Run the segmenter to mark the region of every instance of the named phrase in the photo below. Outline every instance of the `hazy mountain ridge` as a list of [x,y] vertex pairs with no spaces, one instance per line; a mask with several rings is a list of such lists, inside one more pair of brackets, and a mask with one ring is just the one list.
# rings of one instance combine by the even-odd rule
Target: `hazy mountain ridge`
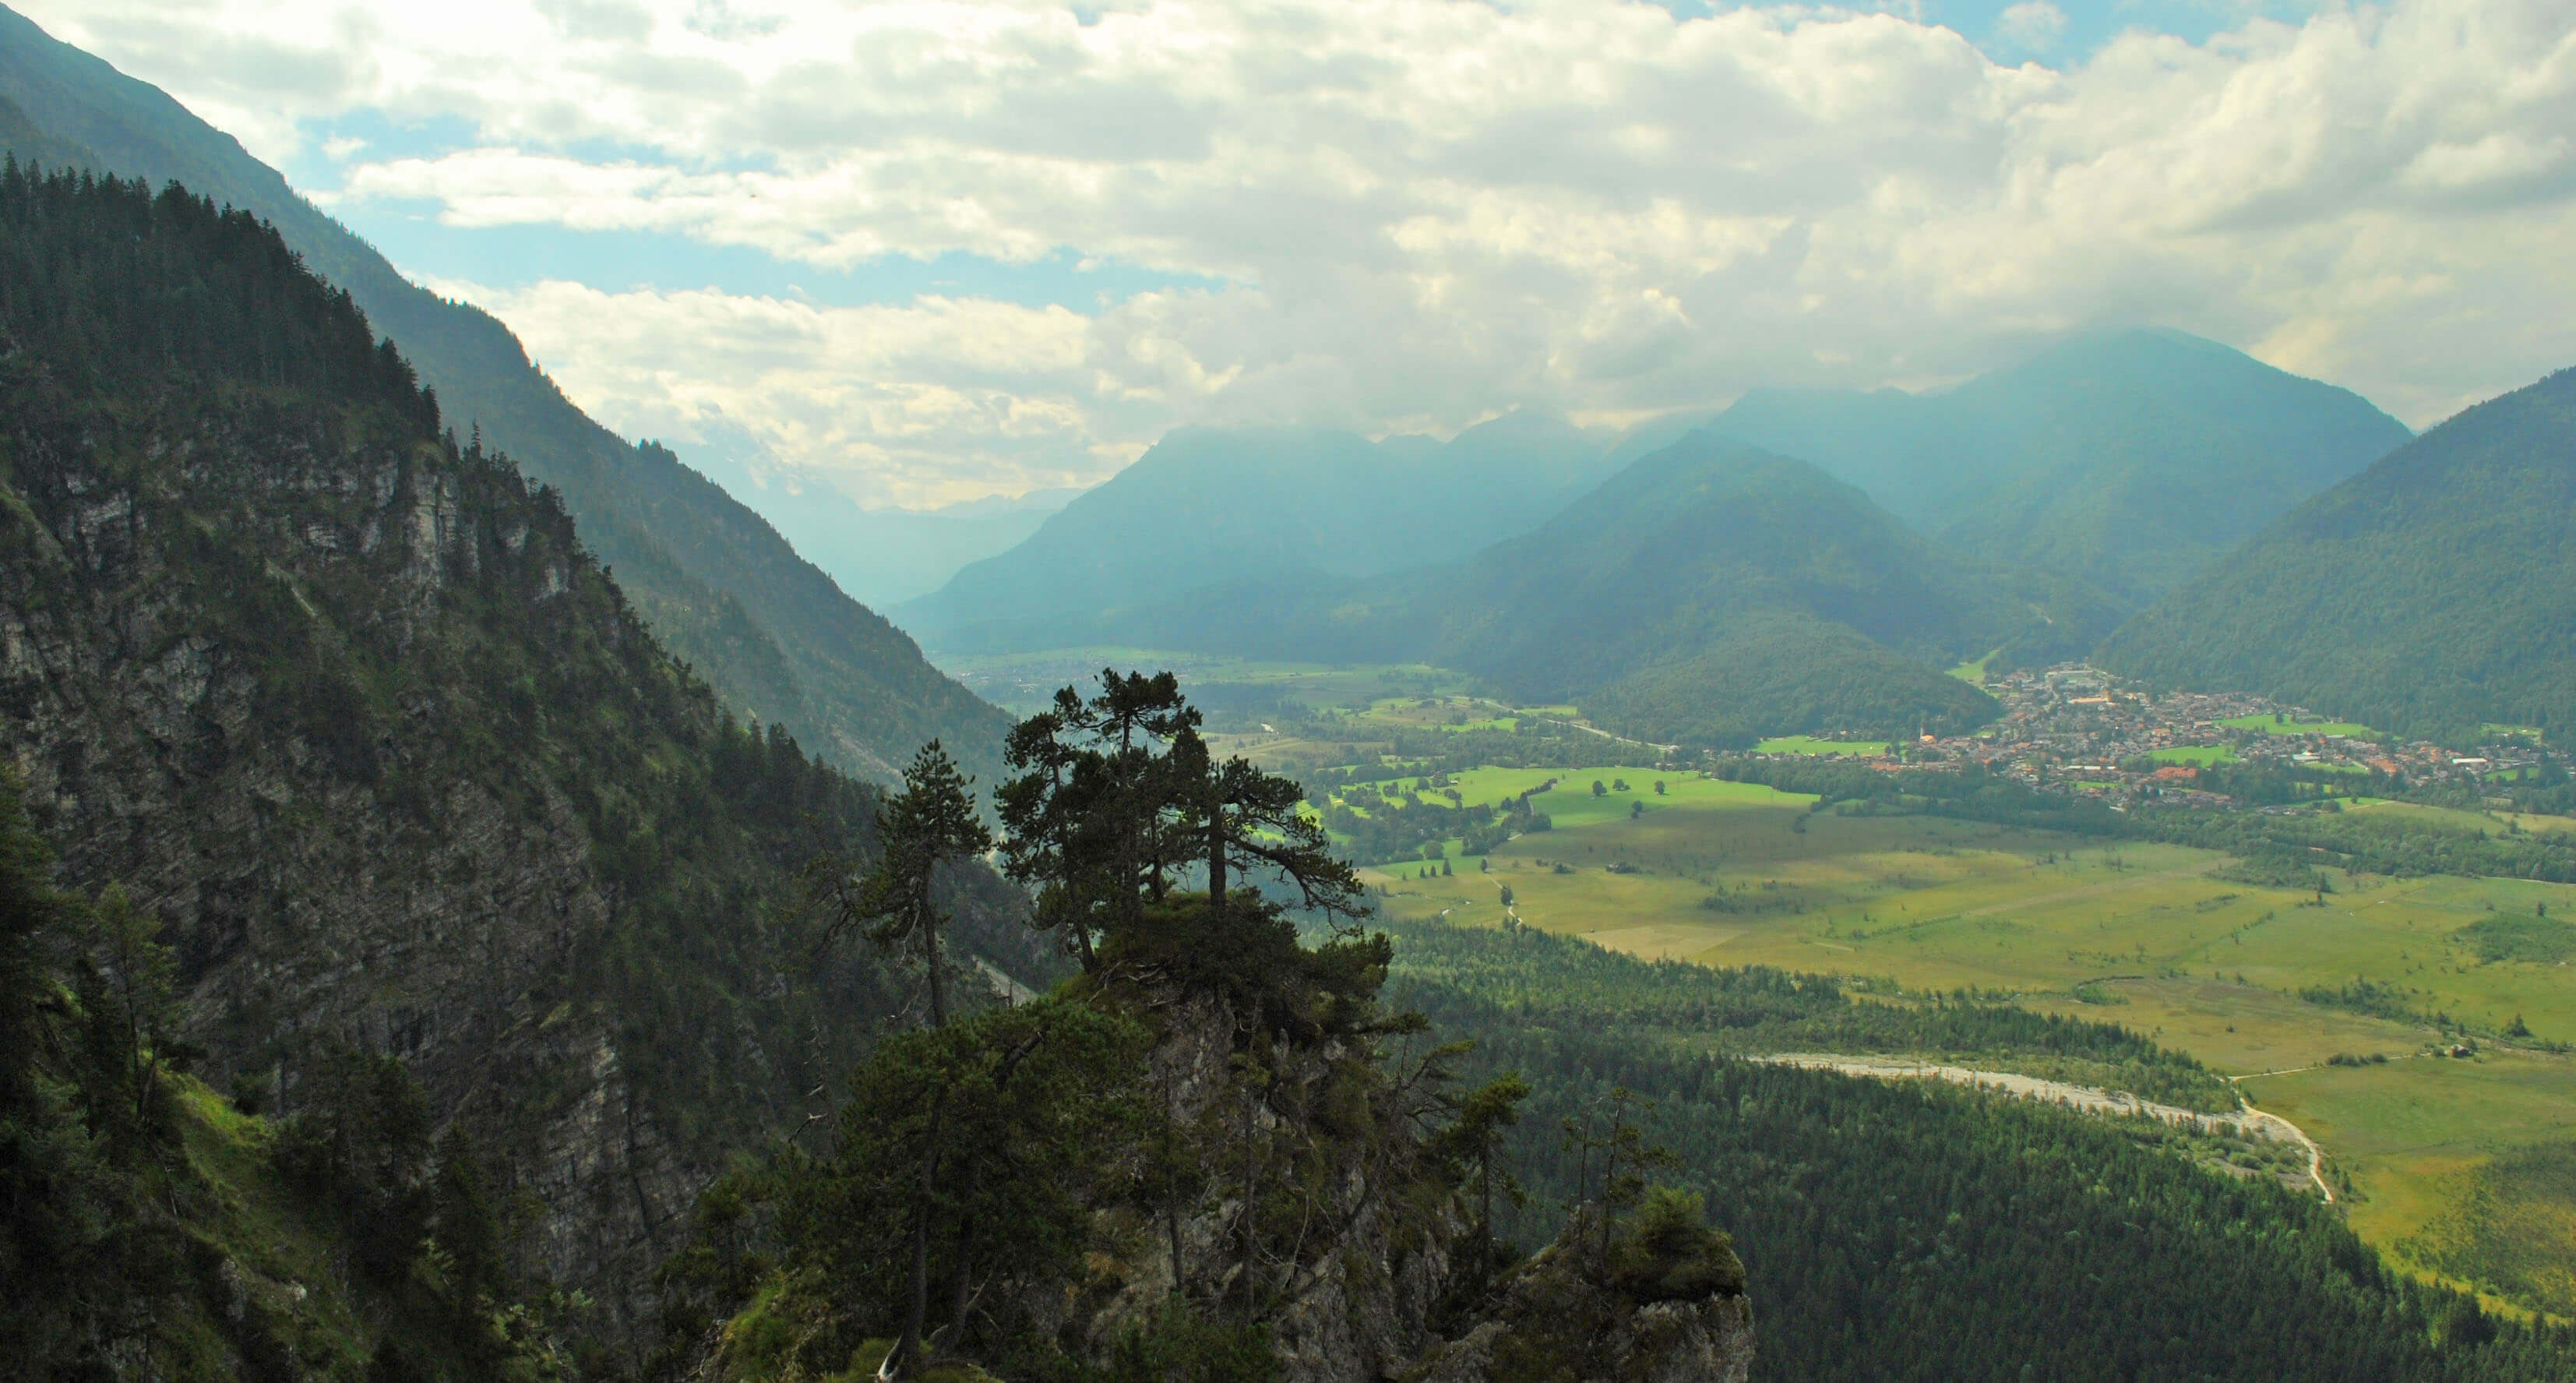
[[1379,442],[1331,429],[1179,429],[1125,470],[1075,499],[1016,548],[966,567],[939,591],[901,607],[897,614],[932,647],[955,653],[1120,641],[1154,622],[1146,613],[1188,592],[1237,586],[1379,576],[1455,558],[1538,522],[1600,476],[1601,439],[1545,415],[1514,414],[1468,429],[1444,444],[1407,436]]
[[[1651,738],[1721,739],[1754,733],[1864,727],[1909,733],[1927,721],[1957,728],[1993,714],[1988,698],[1938,669],[1979,656],[2011,638],[2030,617],[2000,584],[1910,533],[1861,493],[1805,462],[1769,454],[1707,433],[1696,433],[1635,463],[1533,532],[1438,573],[1426,574],[1389,614],[1400,626],[1437,621],[1425,658],[1478,673],[1534,703],[1571,699]],[[1786,681],[1756,694],[1746,643],[1763,647]]]
[[1987,562],[2052,569],[2090,582],[2135,607],[2170,589],[2303,498],[2359,471],[2411,436],[2403,426],[2351,392],[2283,372],[2216,343],[2168,330],[2133,330],[2082,335],[1943,393],[1757,390],[1705,423],[1715,431],[1815,464],[1860,488],[1918,529]]
[[[2164,330],[2081,335],[1946,393],[1757,390],[1720,414],[1681,414],[1642,424],[1610,446],[1553,420],[1518,414],[1439,442],[1306,430],[1176,432],[1127,471],[1078,500],[1017,548],[964,569],[945,589],[899,612],[935,646],[968,652],[1116,643],[1269,657],[1440,661],[1536,702],[1585,695],[1641,733],[1737,738],[1754,730],[1955,725],[1981,711],[1974,691],[1933,676],[1940,667],[2000,650],[2005,664],[2079,656],[2126,615],[2304,496],[2361,468],[2408,433],[2349,391],[2292,376],[2212,342]],[[1719,437],[1804,464],[1728,490],[1736,514],[1699,492],[1656,492],[1674,477],[1655,458],[1709,453],[1699,438]],[[1706,546],[1739,552],[1716,577]],[[1708,707],[1731,696],[1744,713],[1710,718]],[[1768,609],[1759,634],[1732,621]]]
[[850,767],[883,776],[922,739],[944,735],[971,765],[994,769],[1005,718],[929,666],[903,633],[847,597],[754,513],[657,446],[631,446],[585,416],[540,372],[505,326],[476,308],[443,300],[404,279],[374,250],[295,193],[282,177],[158,90],[50,37],[16,13],[0,8],[0,90],[50,143],[27,150],[30,159],[56,158],[67,145],[88,151],[102,170],[183,184],[269,219],[320,275],[347,290],[438,391],[449,419],[509,454],[530,476],[560,488],[590,548],[610,565],[663,640],[703,672],[736,712],[794,726],[805,739]]
[[2118,630],[2100,650],[2104,665],[2166,685],[2249,689],[2361,719],[2375,726],[2475,744],[2481,722],[2532,725],[2557,735],[2576,725],[2576,445],[2576,371],[2564,371],[2451,418],[2357,476],[2301,504],[2208,572]]
[[1979,724],[1995,712],[1989,697],[1941,670],[2003,648],[2032,658],[2087,645],[2107,626],[2098,604],[2036,597],[2012,577],[1947,554],[1817,467],[1700,431],[1632,464],[1532,531],[1505,539],[1460,562],[1374,577],[1238,579],[1126,614],[1115,628],[1147,646],[1326,662],[1429,662],[1475,674],[1507,695],[1533,705],[1572,700],[1644,738],[1735,744],[1762,734],[1841,728],[1895,734]]

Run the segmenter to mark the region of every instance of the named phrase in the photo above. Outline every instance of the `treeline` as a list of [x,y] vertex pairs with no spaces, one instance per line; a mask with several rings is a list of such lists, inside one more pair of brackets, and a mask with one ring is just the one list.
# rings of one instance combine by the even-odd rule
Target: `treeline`
[[2473,1298],[2393,1277],[2328,1207],[2266,1178],[2236,1180],[2161,1150],[2156,1131],[1924,1083],[1887,1083],[1683,1054],[1507,1013],[1455,990],[1427,986],[1413,994],[1443,1031],[1477,1038],[1476,1069],[1520,1071],[1535,1090],[1510,1151],[1513,1166],[1532,1198],[1515,1231],[1534,1242],[1595,1172],[1563,1130],[1605,1125],[1620,1089],[1734,1242],[1757,1299],[1762,1327],[1754,1377],[1779,1380],[2260,1378],[2286,1380],[2549,1380],[2576,1370],[2576,1341],[2563,1328],[2531,1328],[2482,1314]]
[[2159,1102],[2211,1111],[2232,1110],[2239,1104],[2227,1083],[2193,1059],[2116,1025],[2044,1014],[1958,992],[1899,1000],[1861,999],[1833,977],[1787,972],[1768,967],[1714,968],[1676,961],[1643,961],[1590,943],[1525,927],[1504,930],[1452,927],[1440,922],[1387,922],[1396,947],[1393,975],[1399,984],[1468,992],[1498,1012],[1540,1025],[1624,1033],[1649,1044],[1666,1037],[1729,1052],[1887,1053],[1957,1058],[2085,1085],[2119,1089]]
[[[1552,818],[1534,808],[1533,800],[1543,788],[1516,794],[1497,803],[1463,803],[1453,787],[1445,792],[1450,801],[1424,800],[1424,792],[1442,792],[1431,785],[1446,775],[1419,780],[1408,790],[1399,782],[1372,795],[1361,784],[1343,788],[1344,801],[1327,803],[1322,816],[1327,829],[1343,841],[1343,851],[1354,863],[1371,864],[1441,857],[1446,840],[1461,839],[1463,855],[1485,855],[1515,836],[1552,829]],[[1364,813],[1346,804],[1354,800],[1367,802]]]
[[223,209],[174,185],[155,194],[144,182],[23,168],[12,157],[0,166],[0,310],[15,335],[20,369],[39,368],[68,393],[149,389],[181,379],[193,389],[212,379],[248,386],[307,390],[327,398],[389,404],[414,436],[438,435],[438,403],[389,342],[379,342],[347,293],[314,278],[272,227],[243,211]]
[[1836,1006],[1980,1043],[2018,1032],[2022,1044],[2121,1060],[2154,1050],[2121,1029],[1954,1002],[1919,1011],[1851,1001],[1829,982],[1756,967],[1734,972],[1642,961],[1540,933],[1420,926],[1395,929],[1400,993],[1444,1034],[1476,1041],[1466,1077],[1514,1071],[1533,1089],[1505,1156],[1528,1200],[1505,1224],[1522,1244],[1540,1243],[1602,1173],[1592,1146],[1616,1120],[1670,1151],[1677,1181],[1702,1195],[1744,1259],[1762,1322],[1756,1379],[2556,1379],[2576,1365],[2576,1337],[2486,1317],[2471,1298],[2393,1278],[2329,1208],[2268,1178],[2241,1180],[2195,1165],[2160,1126],[2080,1115],[1926,1083],[1885,1083],[1744,1062],[1640,1037],[1653,1030],[1758,1033],[1833,1021]]
[[1290,773],[1318,788],[1357,782],[1381,782],[1436,774],[1459,774],[1483,768],[1653,767],[1665,761],[1663,752],[1647,744],[1585,732],[1560,721],[1525,715],[1514,729],[1491,727],[1444,729],[1374,724],[1355,725],[1338,717],[1281,725],[1283,732],[1333,746],[1328,755],[1310,755],[1289,764]]
[[[2265,880],[2303,889],[2316,883],[2316,870],[2327,867],[2392,876],[2445,874],[2576,882],[2576,835],[2458,827],[2417,818],[2340,812],[2331,804],[2294,812],[2216,811],[2146,804],[2126,813],[2072,794],[2049,794],[1981,769],[1886,773],[1855,765],[1729,759],[1712,770],[1717,776],[1819,797],[1818,809],[1857,814],[1918,813],[2105,838],[2153,840],[2237,854]],[[2253,780],[2278,784],[2300,780],[2282,775]]]

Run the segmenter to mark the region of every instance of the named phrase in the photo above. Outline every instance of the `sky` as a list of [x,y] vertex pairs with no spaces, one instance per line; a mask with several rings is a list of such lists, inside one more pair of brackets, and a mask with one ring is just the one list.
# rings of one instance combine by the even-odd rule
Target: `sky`
[[429,285],[501,316],[574,399],[610,427],[887,504],[927,505],[1100,480],[1179,424],[1295,424],[1443,434],[1524,406],[1611,426],[1776,385],[1934,387],[2019,358],[2063,332],[2132,324],[2175,326],[2357,391],[2418,428],[2576,360],[2576,5],[2564,0],[2011,0],[1852,8],[1574,0],[1044,4],[1036,0],[441,0],[12,0],[46,29],[171,92]]

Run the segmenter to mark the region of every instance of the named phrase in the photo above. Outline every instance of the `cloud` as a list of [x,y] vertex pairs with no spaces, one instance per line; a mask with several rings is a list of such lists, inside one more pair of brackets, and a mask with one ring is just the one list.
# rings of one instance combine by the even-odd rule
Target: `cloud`
[[2049,0],[2022,0],[2006,8],[1997,19],[1995,30],[1998,40],[2006,47],[2028,53],[2043,54],[2053,49],[2068,27],[2068,17],[2065,11]]
[[[1525,403],[1608,419],[1717,402],[1761,383],[1936,383],[2006,360],[2047,334],[2100,322],[2153,321],[2204,333],[2360,390],[2418,424],[2576,359],[2576,151],[2576,13],[2559,0],[2410,0],[2245,25],[2201,43],[2131,31],[2065,68],[2000,65],[1955,32],[1890,13],[1740,7],[1695,19],[1619,0],[1207,3],[1143,0],[1081,12],[1032,0],[911,0],[851,6],[740,0],[467,0],[428,9],[318,0],[30,0],[38,21],[161,84],[277,158],[351,115],[463,122],[464,146],[419,156],[351,149],[335,208],[426,205],[461,232],[524,224],[660,233],[828,272],[960,252],[1042,273],[1065,253],[1216,286],[1146,292],[1086,314],[946,298],[875,310],[562,283],[473,287],[613,425],[644,432],[722,416],[793,464],[852,473],[861,492],[898,500],[1094,476],[1181,421],[1281,420],[1440,431]],[[2063,36],[2064,12],[2036,0],[2005,10],[1996,33],[2035,52]]]
[[874,490],[933,502],[1086,481],[1133,458],[1141,446],[1091,440],[1090,433],[1142,430],[1137,400],[1102,390],[1092,359],[1094,322],[1062,307],[1031,308],[988,301],[926,298],[904,306],[833,308],[707,291],[605,291],[560,280],[506,289],[436,280],[436,291],[484,304],[513,325],[551,376],[605,422],[629,435],[742,450],[747,437],[769,456],[792,463],[827,456],[874,479]]

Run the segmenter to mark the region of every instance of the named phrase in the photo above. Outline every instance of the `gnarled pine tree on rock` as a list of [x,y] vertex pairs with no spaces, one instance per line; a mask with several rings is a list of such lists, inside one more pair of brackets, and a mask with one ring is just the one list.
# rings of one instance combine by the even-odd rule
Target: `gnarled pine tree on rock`
[[[675,1300],[727,1303],[731,1319],[682,1349],[708,1378],[763,1379],[862,1372],[928,1379],[972,1363],[1007,1378],[1106,1380],[1276,1379],[1304,1383],[1376,1381],[1420,1357],[1443,1303],[1478,1294],[1492,1269],[1489,1201],[1511,1192],[1494,1137],[1518,1098],[1507,1084],[1461,1098],[1448,1089],[1459,1048],[1431,1042],[1420,1017],[1380,1006],[1391,943],[1356,926],[1364,894],[1288,782],[1239,758],[1217,762],[1173,676],[1110,673],[1089,698],[1068,687],[1012,736],[1013,779],[998,790],[1005,866],[1037,896],[1034,924],[1055,931],[1082,969],[1046,998],[1012,1009],[959,1000],[943,1026],[886,1038],[860,1066],[829,1154],[784,1153],[768,1170],[739,1176],[701,1206],[701,1230],[669,1276]],[[889,871],[901,868],[903,828],[891,809],[884,823]],[[1457,1246],[1476,1236],[1463,1287]]]

